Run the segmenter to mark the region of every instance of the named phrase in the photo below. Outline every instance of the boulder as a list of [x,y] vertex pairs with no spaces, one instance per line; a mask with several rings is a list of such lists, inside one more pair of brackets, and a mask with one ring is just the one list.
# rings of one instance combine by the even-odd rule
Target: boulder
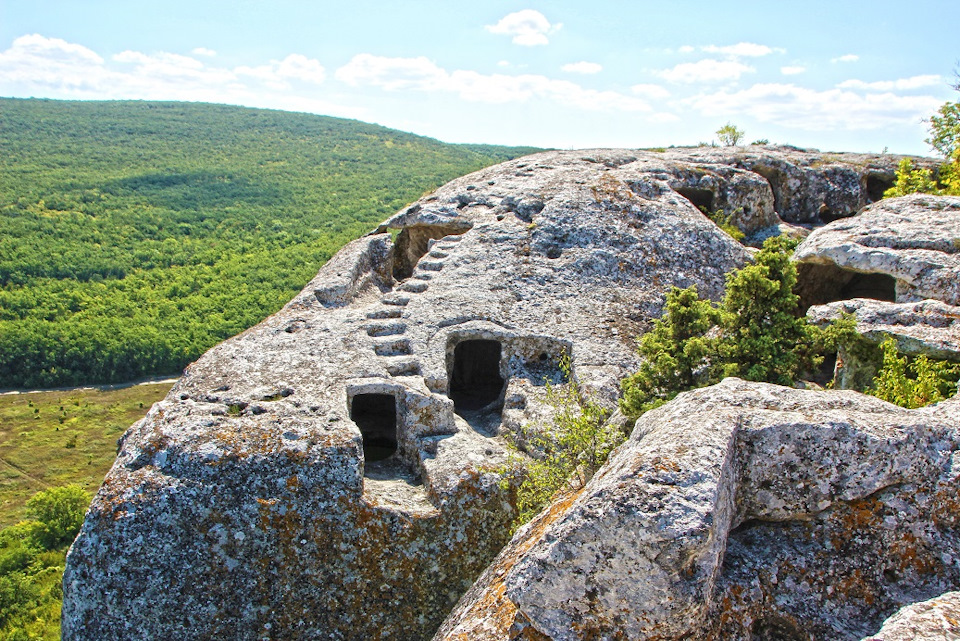
[[688,392],[640,418],[631,437],[579,494],[562,498],[519,532],[444,623],[434,640],[487,639],[860,639],[878,629],[883,619],[902,607],[960,586],[960,400],[910,411],[854,392],[799,390],[729,378],[713,387]]
[[960,592],[954,591],[923,602],[906,606],[884,622],[878,633],[862,641],[955,641],[960,639]]
[[[746,231],[762,230],[777,222],[777,197],[796,211],[797,203],[842,197],[858,203],[872,194],[869,173],[859,158],[835,157],[819,172],[816,159],[824,155],[796,150],[547,151],[458,178],[347,246],[279,313],[211,350],[185,371],[173,390],[121,438],[119,456],[93,501],[64,572],[63,633],[65,639],[322,637],[331,639],[429,638],[453,605],[507,542],[507,525],[515,514],[496,469],[505,461],[505,437],[550,414],[543,381],[562,382],[557,360],[568,353],[579,385],[612,406],[619,394],[619,379],[637,369],[634,341],[660,315],[667,290],[696,284],[701,295],[716,300],[723,294],[724,276],[750,259],[747,249],[723,232],[698,209],[719,210]],[[783,186],[750,169],[752,158],[804,167]]]
[[918,194],[878,202],[866,208],[856,217],[836,221],[812,233],[796,250],[794,258],[798,263],[798,291],[803,308],[852,298],[868,298],[891,302],[913,302],[929,298],[960,306],[960,197],[936,196]]
[[638,366],[632,339],[658,315],[668,287],[696,285],[705,296],[720,297],[726,272],[745,263],[748,252],[662,181],[644,173],[649,163],[621,151],[547,153],[497,166],[454,181],[400,212],[371,234],[344,247],[282,311],[213,349],[188,368],[169,394],[123,436],[117,460],[95,498],[68,558],[64,581],[63,632],[65,639],[322,637],[335,639],[426,638],[504,545],[514,509],[496,471],[506,458],[503,434],[550,411],[541,398],[545,378],[560,383],[559,356],[572,353],[574,373],[582,385],[615,402],[620,378]]

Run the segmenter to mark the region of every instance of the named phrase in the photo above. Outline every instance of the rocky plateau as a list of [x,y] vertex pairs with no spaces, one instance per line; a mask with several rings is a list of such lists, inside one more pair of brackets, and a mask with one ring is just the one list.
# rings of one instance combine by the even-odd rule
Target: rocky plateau
[[[904,351],[960,360],[957,318],[960,311],[960,198],[914,197],[878,202],[894,178],[898,156],[819,153],[784,147],[544,152],[491,167],[453,181],[409,206],[341,250],[293,300],[271,318],[214,348],[187,369],[167,397],[122,436],[116,461],[95,498],[66,562],[63,610],[63,639],[782,639],[899,639],[919,626],[932,634],[955,614],[960,574],[960,401],[908,411],[853,391],[796,390],[734,379],[690,393],[640,418],[628,440],[580,494],[561,498],[511,538],[515,493],[500,481],[508,441],[521,427],[550,420],[545,383],[564,384],[558,361],[566,353],[579,387],[612,408],[622,379],[639,365],[633,342],[659,317],[669,288],[695,285],[706,298],[720,299],[726,274],[746,264],[764,238],[784,232],[807,238],[797,250],[804,310],[818,323],[851,312],[868,341],[894,335]],[[741,245],[703,213],[721,214],[747,236]],[[841,359],[851,385],[865,370]]]

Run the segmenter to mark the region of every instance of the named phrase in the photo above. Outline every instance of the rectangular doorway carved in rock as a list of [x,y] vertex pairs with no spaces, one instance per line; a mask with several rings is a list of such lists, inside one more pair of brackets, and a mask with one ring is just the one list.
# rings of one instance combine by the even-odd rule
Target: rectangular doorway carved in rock
[[368,463],[384,460],[392,456],[398,450],[396,399],[394,395],[381,393],[363,393],[352,396],[350,412],[351,418],[361,431],[363,443],[364,460]]
[[453,400],[456,412],[483,410],[500,400],[504,389],[505,381],[500,372],[501,346],[500,341],[483,339],[461,341],[455,348],[452,368],[449,374],[449,397]]

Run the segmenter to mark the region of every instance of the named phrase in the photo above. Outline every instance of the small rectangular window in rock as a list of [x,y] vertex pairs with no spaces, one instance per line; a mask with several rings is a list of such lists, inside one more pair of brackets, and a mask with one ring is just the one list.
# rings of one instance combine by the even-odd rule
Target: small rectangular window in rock
[[398,447],[397,436],[397,420],[396,399],[392,394],[374,393],[364,393],[353,395],[350,412],[351,418],[361,431],[363,443],[364,460],[368,463],[387,459],[396,453]]

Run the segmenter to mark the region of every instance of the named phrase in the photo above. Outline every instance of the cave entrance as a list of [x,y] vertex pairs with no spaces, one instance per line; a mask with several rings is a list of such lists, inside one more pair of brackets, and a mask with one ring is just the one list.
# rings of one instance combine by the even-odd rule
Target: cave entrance
[[694,188],[681,187],[674,190],[679,194],[688,200],[700,211],[708,214],[713,213],[713,206],[714,194],[711,190]]
[[868,202],[872,203],[882,200],[884,192],[889,189],[894,185],[894,180],[887,176],[875,175],[868,175],[866,179],[866,193]]
[[437,225],[414,225],[403,228],[396,237],[395,244],[393,270],[394,280],[401,281],[410,277],[419,261],[428,251],[430,241],[440,239],[450,235],[460,235],[467,231],[461,226]]
[[841,268],[834,264],[816,264],[800,263],[797,267],[798,282],[795,290],[800,298],[800,307],[803,314],[811,306],[858,298],[865,298],[896,303],[896,279],[888,274],[876,273],[863,273]]
[[396,399],[392,394],[376,393],[364,393],[353,395],[350,412],[350,417],[361,431],[364,457],[366,463],[384,460],[395,454],[398,448]]
[[495,340],[476,339],[461,341],[454,349],[453,362],[449,377],[449,396],[454,402],[455,411],[458,413],[483,409],[500,400],[506,380],[500,375],[501,343]]

